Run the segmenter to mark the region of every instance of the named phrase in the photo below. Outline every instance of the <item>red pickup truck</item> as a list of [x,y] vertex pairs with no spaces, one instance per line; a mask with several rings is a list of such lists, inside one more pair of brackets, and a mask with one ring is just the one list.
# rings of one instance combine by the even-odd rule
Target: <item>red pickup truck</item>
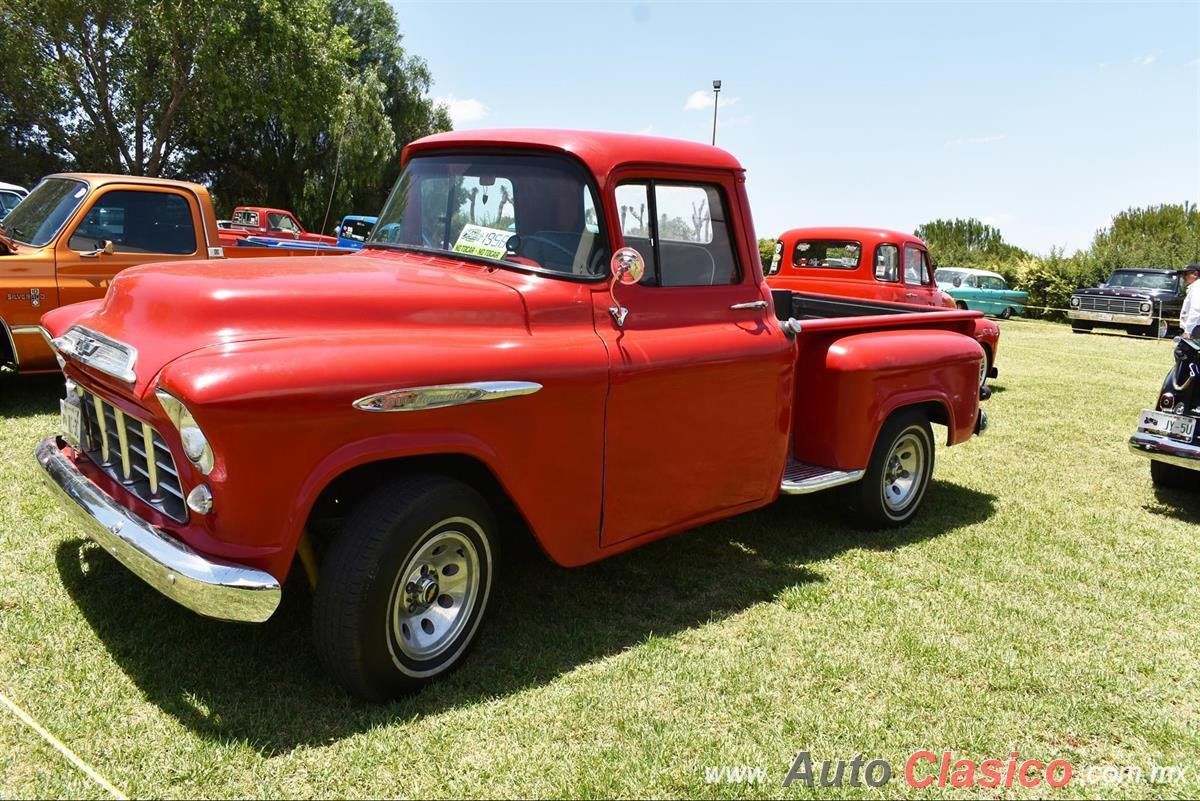
[[984,430],[977,377],[984,354],[969,335],[979,312],[933,311],[769,289],[762,278],[741,165],[723,150],[695,143],[626,135],[536,130],[440,133],[405,148],[402,175],[362,253],[336,258],[270,258],[143,267],[121,273],[103,300],[56,310],[42,320],[66,366],[60,431],[35,449],[44,477],[90,536],[161,593],[204,615],[241,622],[270,618],[295,561],[315,587],[314,632],[321,660],[334,677],[365,698],[385,699],[433,680],[462,661],[493,598],[499,553],[515,529],[527,529],[556,564],[579,566],[698,525],[770,504],[781,495],[838,489],[852,521],[871,529],[904,524],[917,512],[934,469],[934,424],[943,425],[948,446]]
[[[795,228],[783,233],[776,242],[775,255],[768,271],[767,284],[774,287],[897,303],[950,308],[957,308],[954,299],[938,288],[925,242],[910,234],[884,229],[837,226]],[[982,317],[975,321],[973,335],[983,347],[988,362],[980,383],[998,375],[996,364],[1000,334],[998,324]]]
[[331,245],[337,245],[337,238],[307,231],[292,212],[276,208],[240,206],[234,209],[228,227],[220,227],[219,232],[223,246],[229,247],[237,244],[237,240],[252,236],[315,242]]

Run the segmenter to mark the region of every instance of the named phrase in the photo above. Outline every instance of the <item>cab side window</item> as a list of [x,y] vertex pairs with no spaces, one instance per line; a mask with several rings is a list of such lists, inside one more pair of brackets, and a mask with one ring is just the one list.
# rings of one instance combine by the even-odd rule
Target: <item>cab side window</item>
[[876,247],[875,258],[875,276],[877,280],[889,282],[899,282],[899,249],[895,245],[883,244]]
[[273,213],[268,215],[270,229],[274,231],[281,231],[289,233],[299,233],[300,229],[294,220],[289,215]]
[[905,283],[915,285],[927,284],[932,283],[930,265],[927,253],[923,250],[914,246],[905,246],[904,253],[904,261]]
[[616,194],[624,243],[642,253],[647,268],[642,284],[669,287],[730,285],[741,281],[741,270],[736,258],[723,192],[715,185],[651,181],[619,185]]
[[130,190],[112,190],[99,198],[72,234],[67,247],[78,252],[88,252],[99,248],[105,240],[113,242],[115,252],[187,255],[196,252],[196,233],[189,205],[184,197],[171,193]]

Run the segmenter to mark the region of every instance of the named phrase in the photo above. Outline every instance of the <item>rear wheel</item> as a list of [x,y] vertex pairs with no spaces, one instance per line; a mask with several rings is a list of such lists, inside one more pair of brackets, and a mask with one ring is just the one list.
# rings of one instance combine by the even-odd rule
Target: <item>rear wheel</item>
[[472,644],[491,598],[497,552],[495,526],[489,506],[473,488],[443,476],[423,475],[389,481],[370,494],[351,515],[341,535],[332,544],[324,562],[314,604],[314,633],[319,657],[326,671],[352,692],[370,700],[383,701],[417,689],[456,668]]
[[934,442],[928,418],[916,409],[898,411],[890,417],[879,432],[867,470],[862,480],[845,488],[848,516],[855,525],[875,529],[901,526],[909,522],[918,510],[934,468]]
[[1156,486],[1175,489],[1200,489],[1200,473],[1153,459],[1150,464],[1152,481]]
[[1011,307],[1007,307],[1003,309],[999,315],[1000,319],[1006,320],[1010,319],[1013,315],[1013,311]]

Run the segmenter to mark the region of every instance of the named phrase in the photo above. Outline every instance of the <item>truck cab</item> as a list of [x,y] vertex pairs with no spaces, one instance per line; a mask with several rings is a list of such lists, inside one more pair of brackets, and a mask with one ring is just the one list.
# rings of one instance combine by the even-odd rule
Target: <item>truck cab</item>
[[[842,226],[799,227],[785,232],[776,241],[774,257],[766,272],[768,284],[774,287],[887,302],[941,308],[967,308],[966,304],[959,305],[937,282],[933,265],[925,242],[914,235],[887,229]],[[985,351],[988,364],[980,383],[998,375],[999,325],[983,318],[975,322],[973,334]]]
[[255,623],[272,616],[293,570],[314,587],[313,622],[318,655],[327,671],[350,691],[377,701],[415,690],[461,664],[492,604],[503,548],[526,531],[553,562],[568,567],[588,564],[672,534],[773,503],[782,495],[831,492],[851,523],[873,530],[906,524],[918,513],[933,473],[937,439],[955,446],[987,428],[979,403],[983,351],[971,335],[979,314],[768,288],[762,276],[742,165],[724,150],[692,142],[581,131],[501,130],[440,133],[405,148],[400,178],[362,252],[348,256],[239,259],[212,270],[202,264],[166,264],[122,274],[103,300],[59,309],[43,317],[68,380],[59,431],[36,446],[37,459],[48,484],[78,517],[82,530],[161,593],[204,616]]
[[337,238],[307,231],[292,212],[284,209],[264,207],[239,206],[235,208],[231,216],[228,227],[223,227],[219,232],[225,246],[237,245],[236,240],[245,237],[259,237],[336,245]]
[[211,204],[206,188],[187,182],[114,175],[73,173],[51,175],[42,180],[5,220],[2,227],[14,246],[0,257],[0,367],[6,365],[29,373],[57,370],[57,364],[39,323],[41,316],[56,307],[102,298],[116,275],[127,268],[151,262],[206,259],[220,254]]

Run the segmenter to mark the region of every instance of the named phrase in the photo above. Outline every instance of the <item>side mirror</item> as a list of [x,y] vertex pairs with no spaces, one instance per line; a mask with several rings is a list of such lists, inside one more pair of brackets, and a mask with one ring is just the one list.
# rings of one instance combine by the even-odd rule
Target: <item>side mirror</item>
[[101,240],[93,251],[79,253],[82,258],[96,258],[102,255],[112,255],[115,251],[114,243],[110,240]]
[[622,247],[614,253],[610,262],[610,267],[612,275],[609,288],[613,304],[609,311],[618,327],[623,327],[629,309],[620,305],[615,294],[615,288],[618,283],[626,285],[637,284],[642,278],[644,274],[644,260],[638,251],[630,247]]

